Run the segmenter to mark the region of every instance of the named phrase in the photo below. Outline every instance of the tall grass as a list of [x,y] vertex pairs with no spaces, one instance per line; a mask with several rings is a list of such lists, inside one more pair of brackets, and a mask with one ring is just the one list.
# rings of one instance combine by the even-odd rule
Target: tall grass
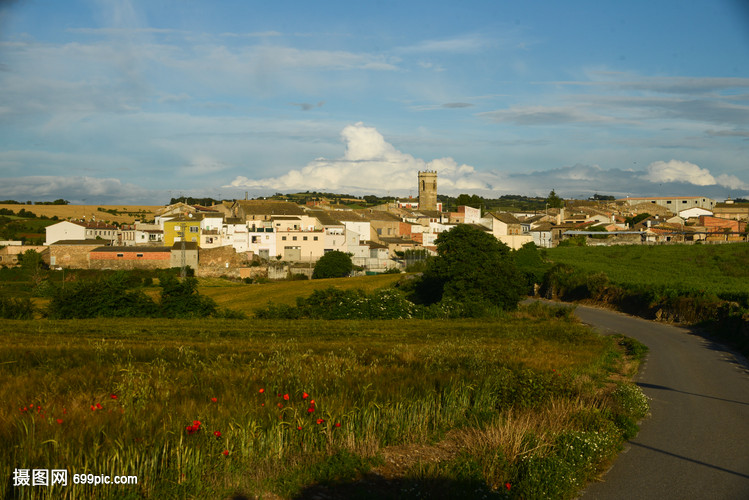
[[[423,483],[433,476],[450,475],[476,452],[480,484],[492,491],[511,483],[510,495],[550,490],[569,497],[598,471],[617,450],[626,432],[616,418],[637,419],[630,407],[617,403],[617,386],[609,380],[623,361],[615,341],[597,336],[569,318],[545,311],[523,310],[495,321],[326,321],[130,320],[8,321],[0,342],[0,437],[0,469],[9,479],[15,469],[68,469],[68,487],[14,487],[11,482],[0,482],[0,495],[27,498],[223,497],[231,494],[295,496],[312,483],[332,485],[352,480],[372,468],[381,467],[388,448],[441,444],[451,450],[434,470],[419,462],[405,464],[401,473]],[[600,452],[585,451],[590,463],[562,467],[565,446],[595,432],[606,436]],[[137,475],[139,485],[98,487],[69,484],[73,474]],[[565,469],[552,483],[537,478],[535,462]]]

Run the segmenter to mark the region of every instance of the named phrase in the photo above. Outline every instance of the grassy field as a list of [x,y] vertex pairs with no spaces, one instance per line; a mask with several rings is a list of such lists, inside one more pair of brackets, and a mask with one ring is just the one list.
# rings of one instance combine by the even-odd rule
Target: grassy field
[[342,289],[361,289],[369,293],[379,288],[388,287],[403,278],[403,274],[383,274],[377,275],[346,278],[313,280],[283,281],[248,285],[243,283],[217,278],[199,279],[199,292],[215,300],[219,306],[243,311],[249,314],[254,308],[264,306],[268,303],[295,305],[297,297],[307,297],[314,291],[333,286]]
[[[536,305],[494,320],[431,321],[320,321],[138,320],[4,321],[0,342],[0,468],[7,479],[0,483],[0,498],[223,498],[233,495],[268,498],[306,498],[327,490],[347,497],[518,498],[569,498],[605,467],[648,408],[639,391],[625,380],[635,367],[614,339],[599,337],[566,314]],[[67,469],[67,487],[13,487],[11,479],[14,469]],[[120,486],[73,485],[73,474],[137,475],[138,485]],[[254,287],[234,287],[235,293]],[[288,300],[290,291],[277,291]]]
[[613,284],[641,286],[655,286],[689,292],[706,292],[716,295],[749,292],[749,242],[717,245],[616,246],[606,247],[560,247],[547,250],[546,255],[549,260],[555,263],[564,263],[584,271],[605,273]]

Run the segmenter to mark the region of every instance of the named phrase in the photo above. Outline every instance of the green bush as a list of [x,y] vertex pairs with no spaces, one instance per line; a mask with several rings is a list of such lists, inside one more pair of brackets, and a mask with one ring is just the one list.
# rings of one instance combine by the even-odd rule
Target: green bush
[[346,253],[338,251],[331,251],[323,255],[317,262],[313,272],[312,279],[320,279],[346,277],[352,272],[353,266],[350,255]]
[[7,319],[33,319],[35,310],[32,301],[28,298],[16,298],[0,296],[0,318]]
[[160,312],[162,316],[173,318],[204,317],[208,317],[214,315],[217,311],[217,306],[213,299],[200,295],[197,291],[198,279],[190,277],[180,280],[168,275],[164,275],[160,279],[162,290],[160,305]]

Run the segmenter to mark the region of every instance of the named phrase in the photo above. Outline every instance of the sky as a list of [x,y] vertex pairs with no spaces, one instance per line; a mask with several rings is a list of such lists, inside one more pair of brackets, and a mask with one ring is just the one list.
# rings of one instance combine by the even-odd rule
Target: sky
[[0,0],[0,199],[43,201],[61,198],[84,204],[163,204],[180,195],[232,199],[311,190],[359,195],[417,196],[417,171],[436,170],[439,194],[547,196],[551,190],[566,198],[586,198],[596,193],[617,196],[708,196],[718,200],[749,196],[749,0],[634,0],[604,3],[599,0],[373,1],[135,0]]

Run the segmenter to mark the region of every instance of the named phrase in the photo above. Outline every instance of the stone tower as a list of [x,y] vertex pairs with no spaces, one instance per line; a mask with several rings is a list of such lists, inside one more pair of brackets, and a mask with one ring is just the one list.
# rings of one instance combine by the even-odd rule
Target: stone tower
[[420,171],[418,174],[418,186],[419,210],[437,210],[437,171]]

